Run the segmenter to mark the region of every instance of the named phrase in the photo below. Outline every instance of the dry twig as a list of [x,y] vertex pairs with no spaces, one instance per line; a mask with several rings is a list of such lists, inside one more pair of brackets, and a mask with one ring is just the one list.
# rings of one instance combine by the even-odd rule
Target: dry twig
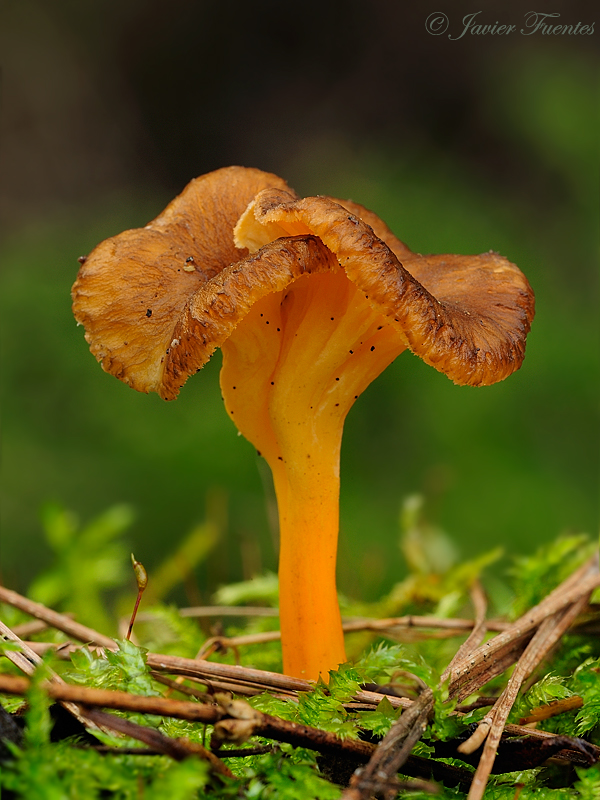
[[106,728],[143,742],[153,750],[179,761],[191,756],[197,756],[208,762],[212,772],[225,777],[234,778],[233,774],[225,764],[214,754],[200,744],[184,738],[169,738],[155,729],[143,726],[118,716],[101,711],[95,708],[91,708],[86,711],[90,720],[100,727]]
[[578,601],[583,596],[588,596],[600,583],[596,556],[585,564],[538,604],[492,639],[480,646],[470,654],[454,665],[449,690],[450,697],[460,700],[470,695],[516,662],[534,634],[536,629],[545,619],[571,603]]
[[[30,648],[9,628],[0,620],[0,635],[5,642],[12,642],[18,645],[20,650],[16,651],[6,650],[4,655],[23,672],[28,676],[32,676],[37,668],[42,664],[41,658]],[[86,724],[85,714],[73,703],[67,701],[63,703],[65,708],[83,724]],[[48,677],[53,685],[64,685],[62,678],[48,668]]]
[[[542,622],[517,664],[507,686],[490,712],[484,718],[473,737],[472,745],[475,750],[481,743],[476,734],[481,731],[485,740],[484,747],[467,800],[480,800],[483,796],[489,775],[493,766],[497,750],[508,716],[523,682],[562,636],[572,623],[578,614],[587,604],[588,594]],[[465,743],[463,752],[469,752]]]
[[355,772],[348,787],[342,795],[342,800],[365,800],[375,794],[379,794],[388,800],[396,796],[397,789],[392,780],[407,759],[413,747],[425,731],[429,717],[433,709],[434,699],[432,690],[428,688],[411,705],[394,724],[378,746],[366,767]]
[[70,616],[59,613],[39,603],[33,601],[0,585],[0,601],[12,606],[44,622],[51,627],[61,631],[81,642],[116,650],[115,640],[73,620]]
[[468,637],[459,648],[449,664],[441,675],[440,682],[443,683],[453,672],[454,666],[481,644],[486,632],[488,626],[485,619],[487,610],[487,600],[481,584],[476,580],[471,587],[471,598],[475,614],[475,618],[473,627]]
[[[229,724],[216,729],[222,734],[221,741],[240,741],[242,732],[245,737],[256,735],[325,753],[344,753],[361,761],[367,761],[375,749],[373,744],[351,739],[343,739],[332,733],[282,719],[257,711],[244,701],[222,698],[218,705],[210,705],[167,698],[140,696],[118,691],[94,689],[78,685],[45,683],[44,689],[51,698],[62,701],[76,702],[86,706],[86,716],[96,723],[99,715],[91,713],[91,706],[165,716],[219,726],[223,721]],[[8,675],[0,675],[0,693],[24,694],[31,684],[27,679]],[[155,742],[134,736],[152,747],[156,746]],[[110,727],[131,735],[111,722]]]

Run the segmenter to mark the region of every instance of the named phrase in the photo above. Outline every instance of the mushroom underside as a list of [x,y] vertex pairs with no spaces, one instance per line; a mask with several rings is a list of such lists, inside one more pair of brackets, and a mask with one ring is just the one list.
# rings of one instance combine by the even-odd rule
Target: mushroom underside
[[315,680],[346,661],[335,584],[335,570],[339,516],[339,461],[344,421],[351,406],[369,384],[407,347],[404,338],[370,305],[341,269],[300,276],[284,290],[267,295],[257,302],[222,346],[221,389],[226,409],[239,430],[265,458],[272,470],[279,511],[280,537],[280,613],[285,673]]

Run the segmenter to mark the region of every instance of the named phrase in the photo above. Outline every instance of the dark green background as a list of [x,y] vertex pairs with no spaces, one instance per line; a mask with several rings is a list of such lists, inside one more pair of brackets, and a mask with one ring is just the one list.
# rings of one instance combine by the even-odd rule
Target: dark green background
[[[448,15],[454,37],[463,29],[460,20],[473,9],[457,2],[409,9],[396,2],[291,5],[196,2],[45,3],[24,0],[4,3],[2,28],[4,71],[2,302],[2,580],[20,591],[52,558],[41,534],[40,509],[48,500],[62,503],[86,520],[116,502],[132,503],[138,513],[129,538],[136,555],[151,571],[204,515],[206,503],[219,492],[227,495],[227,532],[197,574],[198,596],[206,601],[218,585],[277,565],[274,537],[267,520],[263,473],[253,448],[238,436],[222,407],[218,386],[219,356],[186,385],[175,403],[135,393],[100,370],[72,319],[69,292],[81,256],[102,239],[151,219],[193,176],[233,163],[277,171],[300,193],[349,197],[375,210],[415,251],[472,253],[495,249],[523,268],[536,292],[537,312],[522,370],[500,385],[483,389],[460,388],[405,352],[359,399],[347,421],[342,458],[340,589],[351,597],[376,598],[404,573],[397,520],[403,496],[424,493],[428,516],[456,540],[464,556],[502,544],[510,552],[525,552],[567,530],[596,532],[598,475],[597,116],[598,31],[591,36],[521,35],[525,15],[519,3],[487,4],[480,20],[518,24],[511,37],[467,36],[457,41],[427,33],[424,20],[438,7]],[[582,3],[552,5],[563,23],[592,22],[598,9]]]

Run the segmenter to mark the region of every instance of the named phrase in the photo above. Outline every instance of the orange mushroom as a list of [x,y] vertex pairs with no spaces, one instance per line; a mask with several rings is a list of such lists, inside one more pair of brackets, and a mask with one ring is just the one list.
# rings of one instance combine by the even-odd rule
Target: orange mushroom
[[219,346],[222,350],[221,387],[226,409],[236,426],[267,460],[273,473],[280,518],[280,612],[285,673],[314,680],[346,661],[335,579],[339,505],[339,459],[344,420],[352,404],[376,376],[406,348],[461,385],[488,385],[503,379],[520,367],[534,310],[533,290],[517,267],[495,253],[472,256],[419,256],[400,242],[377,216],[356,204],[324,197],[299,199],[279,177],[255,170],[232,167],[196,179],[146,228],[125,232],[100,244],[84,261],[72,292],[75,318],[84,325],[90,348],[105,369],[139,391],[156,391],[165,399],[174,399],[187,378],[201,368]]

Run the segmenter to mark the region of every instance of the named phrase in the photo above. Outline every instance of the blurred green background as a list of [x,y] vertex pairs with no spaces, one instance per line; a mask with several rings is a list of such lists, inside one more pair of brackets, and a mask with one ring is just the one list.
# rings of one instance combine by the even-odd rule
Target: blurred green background
[[[219,585],[277,567],[272,491],[266,467],[228,421],[218,387],[219,356],[189,381],[176,402],[138,394],[102,372],[73,321],[69,295],[80,257],[104,238],[146,223],[194,176],[228,164],[245,164],[280,173],[301,194],[330,194],[372,207],[414,251],[473,253],[496,249],[523,269],[537,294],[537,313],[522,370],[498,386],[481,389],[459,388],[406,352],[358,400],[347,420],[342,458],[339,589],[354,598],[376,599],[405,573],[398,542],[401,499],[414,492],[424,494],[429,520],[448,531],[465,557],[501,545],[511,552],[527,552],[565,530],[595,533],[598,524],[598,31],[592,35],[524,35],[522,4],[491,2],[480,21],[517,24],[511,37],[466,36],[459,40],[428,34],[424,22],[434,8],[379,1],[288,5],[142,0],[82,4],[72,0],[4,2],[0,37],[4,64],[3,148],[2,148],[2,582],[21,591],[54,559],[43,537],[40,510],[51,501],[73,510],[85,522],[115,503],[129,503],[135,512],[128,543],[151,573],[201,520],[213,520],[221,535],[205,560],[186,582],[188,602],[207,601]],[[562,23],[591,23],[598,8],[584,3],[554,3]],[[458,3],[441,4],[456,38],[470,9]]]

